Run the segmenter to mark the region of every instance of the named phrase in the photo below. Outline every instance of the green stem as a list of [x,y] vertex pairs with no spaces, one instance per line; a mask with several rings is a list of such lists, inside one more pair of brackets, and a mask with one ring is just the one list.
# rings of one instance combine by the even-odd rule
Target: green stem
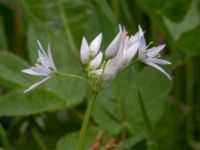
[[147,136],[147,140],[148,150],[159,150],[159,146],[153,132],[153,130],[149,120],[148,114],[147,114],[143,100],[139,90],[138,89],[139,103],[141,109],[142,115],[145,125]]
[[40,134],[34,126],[32,129],[33,138],[35,139],[35,140],[38,146],[41,150],[48,150],[48,149],[43,140]]
[[79,138],[77,150],[84,150],[84,143],[86,135],[87,130],[90,117],[94,103],[98,93],[97,91],[92,91],[92,94],[88,104],[84,119],[82,125],[80,133],[80,137]]
[[194,85],[193,76],[193,64],[192,59],[189,58],[187,61],[186,66],[186,96],[188,108],[189,112],[188,110],[187,123],[187,138],[189,142],[193,141],[194,137],[193,136],[193,125],[194,127],[193,120],[193,83]]
[[69,43],[69,46],[73,53],[77,52],[76,51],[76,47],[74,42],[73,37],[70,30],[68,21],[65,15],[65,12],[63,7],[62,0],[57,0],[58,4],[58,6],[60,13],[61,18],[63,22],[64,26],[65,33]]
[[75,74],[64,73],[56,71],[55,74],[61,75],[62,76],[74,78],[85,81],[86,82],[89,84],[90,84],[89,80],[88,80],[85,78]]
[[8,141],[6,133],[1,123],[0,124],[0,138],[1,142],[0,142],[5,149],[9,150],[11,148],[9,144],[9,141]]

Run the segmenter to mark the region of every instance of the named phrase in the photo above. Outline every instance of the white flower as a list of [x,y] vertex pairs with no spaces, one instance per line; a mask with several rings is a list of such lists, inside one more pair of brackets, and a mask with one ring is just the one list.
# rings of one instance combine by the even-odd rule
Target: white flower
[[45,76],[47,77],[42,80],[32,85],[27,89],[24,91],[25,93],[28,92],[42,83],[51,78],[56,71],[56,68],[52,57],[50,43],[48,45],[48,49],[47,54],[44,50],[41,44],[38,39],[38,41],[37,41],[39,46],[38,55],[39,57],[35,66],[28,69],[25,69],[21,71],[23,72],[31,75],[38,76]]
[[105,51],[105,55],[107,58],[111,58],[115,57],[120,47],[124,37],[124,33],[125,29],[122,30],[122,28],[119,24],[119,31],[117,35],[109,45]]
[[100,51],[98,55],[92,60],[91,60],[90,64],[90,68],[94,70],[95,69],[97,69],[100,65],[102,61],[103,55],[104,54]]
[[[140,43],[140,39],[139,32],[134,35],[129,37],[129,36],[126,35],[127,33],[125,29],[120,26],[119,27],[119,32],[109,45],[105,52],[105,55],[106,59],[102,64],[100,68],[99,67],[100,64],[99,63],[102,59],[102,55],[97,59],[98,54],[95,59],[94,59],[90,62],[90,66],[93,64],[93,63],[97,65],[95,67],[89,67],[92,68],[91,73],[97,78],[97,82],[100,87],[102,88],[106,87],[115,79],[118,74],[128,66],[136,54],[138,49],[139,49]],[[95,63],[92,61],[96,60]],[[97,60],[99,60],[98,62],[97,64]]]
[[85,37],[83,37],[81,46],[80,55],[81,61],[83,64],[87,64],[89,62],[90,58],[92,58],[96,56],[99,50],[101,44],[102,38],[102,33],[100,33],[91,43],[89,46]]
[[170,79],[171,79],[170,75],[163,69],[158,65],[170,65],[171,63],[171,62],[161,59],[160,58],[160,54],[158,53],[164,49],[165,45],[160,45],[156,47],[150,48],[148,48],[149,46],[151,43],[149,43],[149,45],[146,45],[146,42],[144,38],[144,34],[142,33],[144,33],[140,27],[139,26],[140,38],[140,46],[138,54],[139,60],[148,65],[155,68],[160,71],[164,74]]

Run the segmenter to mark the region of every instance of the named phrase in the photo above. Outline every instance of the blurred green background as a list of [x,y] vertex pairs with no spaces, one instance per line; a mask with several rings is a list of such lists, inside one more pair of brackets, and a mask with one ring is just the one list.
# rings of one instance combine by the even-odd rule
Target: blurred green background
[[89,91],[88,87],[80,81],[56,76],[30,93],[24,94],[23,90],[41,78],[34,77],[21,73],[21,70],[28,67],[36,62],[38,45],[36,41],[40,40],[44,47],[51,41],[53,57],[58,70],[85,76],[84,70],[79,58],[79,52],[82,36],[86,36],[91,41],[99,32],[103,32],[103,44],[101,48],[103,51],[118,31],[118,24],[124,25],[129,33],[134,34],[137,30],[139,23],[145,31],[145,36],[148,42],[153,41],[155,46],[163,43],[167,45],[162,55],[172,62],[171,66],[163,68],[172,74],[172,81],[168,80],[165,76],[156,70],[138,63],[132,66],[118,77],[110,87],[101,92],[96,101],[86,142],[86,150],[144,150],[148,149],[142,117],[138,102],[137,90],[140,89],[142,97],[161,150],[200,150],[200,34],[200,0],[195,0],[0,0],[0,124],[0,149],[12,150],[74,150],[77,143],[78,135],[83,118]]

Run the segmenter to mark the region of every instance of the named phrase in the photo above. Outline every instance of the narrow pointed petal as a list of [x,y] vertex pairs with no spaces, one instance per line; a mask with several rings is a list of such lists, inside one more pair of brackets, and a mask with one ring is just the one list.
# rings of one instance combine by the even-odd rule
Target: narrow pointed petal
[[52,55],[51,50],[51,46],[49,42],[48,47],[48,56],[50,63],[54,70],[55,69],[56,69],[54,61]]
[[119,31],[116,37],[114,38],[105,51],[105,55],[107,58],[111,58],[115,57],[118,51],[120,46],[122,43],[123,42],[121,42],[123,37],[123,33],[120,25],[119,30]]
[[159,66],[155,64],[150,62],[151,63],[147,63],[148,65],[153,67],[160,71],[161,72],[165,75],[171,80],[171,78],[169,74],[163,69]]
[[158,59],[152,59],[152,63],[153,62],[157,64],[166,65],[171,65],[171,62],[167,61],[168,60]]
[[89,60],[89,47],[87,41],[85,37],[83,37],[81,46],[80,53],[81,62],[84,64],[86,64]]
[[39,40],[37,40],[38,45],[43,54],[47,54],[46,53],[41,44]]
[[90,53],[94,56],[96,56],[96,55],[98,52],[101,44],[102,38],[102,33],[100,33],[91,43],[89,49]]
[[140,26],[139,27],[139,31],[140,45],[140,50],[143,51],[146,49],[146,42],[144,36],[144,32]]
[[30,67],[32,68],[22,70],[22,72],[32,75],[39,76],[47,76],[51,73],[50,70],[42,66],[37,66],[35,67]]
[[40,51],[38,51],[39,59],[38,59],[41,64],[47,68],[53,67],[52,66],[48,56],[45,54],[45,55],[41,52],[43,51],[38,50]]
[[43,83],[47,80],[51,78],[53,76],[49,76],[40,81],[32,85],[27,89],[23,92],[26,93],[30,91],[38,86]]
[[98,55],[90,62],[90,68],[94,70],[95,69],[96,69],[100,66],[102,59],[103,55],[104,54],[100,51]]
[[131,61],[136,54],[138,50],[139,46],[140,43],[138,42],[136,43],[131,45],[126,51],[126,58],[128,63]]
[[165,46],[165,44],[161,45],[160,45],[156,47],[151,48],[147,50],[147,55],[152,58],[153,57],[154,57],[159,54],[159,52],[163,50]]
[[144,32],[140,25],[138,25],[138,27],[139,35],[142,36],[144,35]]

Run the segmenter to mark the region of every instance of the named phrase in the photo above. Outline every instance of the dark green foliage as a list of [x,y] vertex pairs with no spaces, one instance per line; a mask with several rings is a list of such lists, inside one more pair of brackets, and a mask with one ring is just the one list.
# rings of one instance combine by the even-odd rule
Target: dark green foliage
[[[155,69],[136,63],[120,74],[115,80],[111,86],[105,89],[99,94],[94,107],[90,124],[86,139],[86,150],[93,147],[91,150],[150,150],[147,143],[148,139],[138,100],[138,89],[140,92],[155,136],[162,150],[199,150],[200,136],[200,73],[199,69],[200,61],[200,21],[199,0],[93,0],[23,0],[19,1],[13,0],[1,0],[0,5],[0,108],[0,149],[33,150],[75,150],[77,145],[78,137],[89,95],[89,88],[84,82],[70,78],[55,76],[29,93],[23,94],[25,88],[43,78],[37,77],[32,77],[21,72],[21,70],[35,64],[37,57],[37,39],[41,42],[45,49],[50,41],[52,48],[52,54],[58,71],[86,76],[79,58],[79,51],[82,37],[86,36],[89,42],[99,33],[103,32],[103,41],[101,49],[104,50],[117,32],[118,24],[124,25],[129,33],[137,32],[138,23],[145,31],[145,36],[148,42],[153,41],[155,46],[162,43],[167,45],[162,55],[168,58],[172,62],[172,66],[164,68],[172,74],[171,81]],[[116,146],[106,149],[111,144]]]

